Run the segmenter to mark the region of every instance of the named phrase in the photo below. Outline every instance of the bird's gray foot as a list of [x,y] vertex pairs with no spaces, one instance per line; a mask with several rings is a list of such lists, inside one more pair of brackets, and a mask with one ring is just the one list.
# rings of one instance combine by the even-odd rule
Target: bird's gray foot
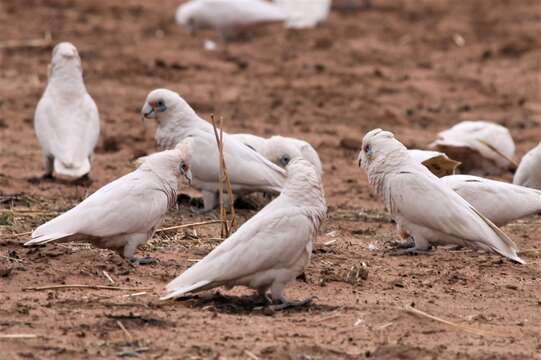
[[407,248],[397,249],[391,252],[391,256],[413,255],[430,255],[431,249],[431,247],[427,249],[421,249],[414,246]]
[[143,265],[157,264],[159,263],[159,259],[148,256],[141,258],[132,257],[134,258],[129,259],[129,261],[131,264],[136,266]]
[[306,306],[311,304],[314,298],[311,297],[303,300],[295,301],[288,300],[284,299],[282,299],[280,304],[270,305],[269,308],[274,311],[278,311],[283,310],[289,308]]
[[399,241],[397,240],[389,241],[389,243],[393,248],[398,249],[408,249],[414,247],[415,247],[415,243],[413,239],[409,238],[411,239],[409,239],[405,241]]
[[192,206],[190,209],[192,212],[193,213],[199,215],[206,214],[212,211],[214,209],[200,208]]

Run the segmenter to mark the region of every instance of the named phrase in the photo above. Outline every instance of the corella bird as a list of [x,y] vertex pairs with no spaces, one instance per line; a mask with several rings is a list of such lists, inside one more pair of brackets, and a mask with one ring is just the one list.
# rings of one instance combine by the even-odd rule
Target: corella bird
[[541,190],[541,142],[537,146],[532,149],[524,156],[520,162],[516,172],[513,179],[513,183],[519,185]]
[[401,236],[411,236],[414,240],[415,246],[400,253],[428,251],[432,245],[456,244],[495,252],[519,263],[525,263],[517,254],[517,247],[509,237],[465,200],[435,176],[426,168],[411,158],[406,148],[394,136],[391,132],[375,129],[364,135],[362,146],[358,159],[361,166],[366,170],[370,183],[384,200],[386,207],[397,224],[398,231]]
[[429,147],[445,153],[452,159],[462,162],[459,168],[462,173],[482,176],[487,175],[498,175],[508,170],[514,170],[516,166],[512,159],[515,151],[515,144],[507,128],[494,123],[482,121],[464,121],[449,129],[439,133],[437,138]]
[[284,9],[288,16],[286,23],[286,26],[292,28],[311,28],[325,21],[329,15],[331,4],[331,0],[274,0],[275,3]]
[[427,167],[435,176],[441,177],[454,174],[457,168],[460,164],[460,162],[451,159],[445,154],[440,152],[414,149],[408,150],[409,154],[413,159]]
[[156,229],[162,222],[168,209],[176,205],[176,194],[180,175],[191,181],[190,161],[191,145],[188,140],[175,149],[152,154],[141,159],[139,167],[134,171],[104,186],[72,209],[40,226],[32,234],[32,239],[25,244],[26,246],[39,245],[54,241],[60,242],[75,241],[89,242],[98,247],[115,250],[123,257],[138,265],[155,261],[151,258],[138,259],[134,257],[135,250],[152,237]]
[[88,174],[91,168],[91,159],[99,134],[99,114],[95,103],[87,91],[83,79],[81,61],[76,47],[70,43],[62,42],[55,46],[53,50],[51,63],[49,67],[49,76],[47,86],[36,108],[34,120],[35,131],[43,152],[45,168],[45,177],[52,177],[54,173],[58,176],[76,179]]
[[184,26],[189,32],[193,33],[200,29],[212,29],[218,32],[223,40],[229,39],[244,28],[264,23],[281,22],[287,20],[287,14],[278,6],[272,3],[262,0],[193,0],[178,6],[176,13],[176,22],[180,25]]
[[[305,304],[310,301],[294,302],[286,300],[283,292],[286,285],[302,273],[305,266],[309,261],[320,224],[326,215],[326,208],[323,190],[320,178],[311,164],[302,158],[295,158],[287,166],[288,178],[282,193],[205,257],[167,285],[166,292],[162,299],[176,298],[191,292],[197,292],[223,286],[229,288],[239,285],[256,289],[261,296],[278,304],[279,308],[295,305]],[[270,288],[270,300],[267,293]]]
[[[172,148],[179,142],[187,138],[193,138],[193,149],[191,161],[191,167],[193,175],[192,186],[201,191],[203,196],[204,206],[203,213],[214,209],[217,203],[219,184],[219,153],[213,128],[211,124],[199,117],[186,101],[175,92],[165,89],[158,89],[153,91],[148,95],[142,110],[143,118],[156,118],[159,124],[155,136],[158,145],[163,149]],[[261,155],[224,132],[224,157],[233,192],[237,195],[241,195],[256,191],[271,192],[280,192],[286,178],[286,174],[284,170],[266,159]]]
[[322,175],[322,165],[317,151],[306,141],[294,138],[278,136],[273,136],[267,139],[249,134],[231,134],[232,137],[253,149],[275,164],[283,168],[284,168],[293,157],[293,152],[289,149],[295,148],[300,152],[302,157],[313,165],[320,176]]
[[503,226],[517,219],[541,212],[541,191],[521,186],[469,175],[452,175],[441,178],[440,181],[454,190],[477,210],[491,221],[498,226]]

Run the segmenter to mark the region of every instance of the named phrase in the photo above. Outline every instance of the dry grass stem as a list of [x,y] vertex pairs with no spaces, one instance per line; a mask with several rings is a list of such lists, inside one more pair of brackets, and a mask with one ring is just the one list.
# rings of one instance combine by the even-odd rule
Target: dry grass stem
[[111,276],[104,270],[102,272],[103,274],[107,279],[111,285],[115,285],[115,283]]
[[408,313],[414,315],[430,319],[437,322],[445,324],[450,326],[464,331],[470,333],[483,336],[502,336],[499,334],[497,334],[470,327],[468,326],[452,322],[427,313],[423,311],[417,309],[410,306],[407,306],[402,309]]
[[38,336],[34,334],[0,334],[0,339],[30,339],[37,338]]
[[7,40],[0,43],[0,49],[8,49],[29,48],[37,48],[48,47],[52,45],[52,37],[50,32],[46,32],[44,35],[44,38],[24,40]]
[[212,220],[199,222],[174,226],[163,228],[156,230],[156,233],[159,232],[174,230],[199,226],[207,225],[212,224],[222,223],[225,221],[220,219],[221,220]]
[[32,231],[28,231],[30,232],[19,233],[4,235],[0,236],[0,239],[7,239],[17,237],[29,235],[33,234],[32,233]]
[[123,332],[128,341],[133,339],[133,338],[129,331],[127,330],[120,320],[117,320],[116,322],[119,327]]
[[480,139],[477,139],[480,143],[486,146],[492,151],[506,160],[511,163],[513,167],[511,170],[515,170],[518,168],[518,164],[512,159],[508,157],[493,146],[485,141]]
[[92,285],[88,285],[74,284],[72,285],[54,285],[38,287],[31,287],[23,288],[23,291],[34,291],[53,290],[76,289],[103,290],[126,291],[146,291],[153,290],[150,288],[140,288],[120,287],[110,286]]

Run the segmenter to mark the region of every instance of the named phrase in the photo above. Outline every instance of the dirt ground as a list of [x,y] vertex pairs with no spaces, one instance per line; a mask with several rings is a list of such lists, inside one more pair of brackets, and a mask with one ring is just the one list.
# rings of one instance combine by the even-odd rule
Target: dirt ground
[[[380,201],[370,194],[365,174],[354,163],[363,133],[378,126],[390,130],[409,147],[424,147],[443,129],[465,119],[486,119],[508,126],[517,145],[516,160],[541,139],[541,4],[536,0],[423,0],[374,0],[372,8],[346,12],[334,9],[327,23],[316,29],[295,32],[274,24],[254,31],[248,38],[229,44],[224,51],[205,52],[203,41],[216,35],[202,32],[193,38],[173,23],[177,0],[147,1],[1,0],[0,5],[0,41],[39,39],[50,31],[53,41],[71,40],[81,51],[87,88],[99,107],[102,129],[89,185],[36,180],[42,173],[41,152],[33,131],[33,112],[45,85],[51,47],[0,49],[0,335],[0,359],[54,359],[137,357],[149,359],[416,359],[541,359],[541,218],[537,215],[508,225],[503,229],[516,241],[528,265],[520,266],[486,253],[438,249],[428,256],[394,257],[386,251],[396,235]],[[141,123],[139,111],[149,90],[165,86],[181,93],[205,119],[213,113],[224,118],[226,131],[295,136],[310,141],[321,155],[329,211],[304,278],[288,286],[287,296],[299,299],[317,295],[312,306],[277,313],[252,306],[249,289],[210,291],[183,301],[161,302],[157,299],[165,284],[217,245],[219,230],[216,224],[187,231],[160,233],[140,252],[162,260],[156,265],[132,268],[114,253],[79,244],[51,245],[31,250],[20,246],[29,237],[8,235],[29,231],[134,167],[132,159],[156,150],[153,138],[155,123]],[[66,284],[112,285],[104,273],[110,274],[115,286],[130,287],[131,291],[89,290],[25,290],[30,287]],[[167,216],[166,226],[216,218],[216,213],[197,217],[183,204]],[[407,305],[461,325],[455,328],[406,312]],[[34,334],[37,338],[5,339],[5,334]],[[255,209],[242,209],[239,216],[243,222],[255,213]]]

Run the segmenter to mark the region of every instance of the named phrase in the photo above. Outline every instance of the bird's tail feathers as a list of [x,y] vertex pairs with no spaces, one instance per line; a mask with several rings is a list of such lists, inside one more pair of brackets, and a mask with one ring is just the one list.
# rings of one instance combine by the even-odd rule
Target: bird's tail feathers
[[58,232],[60,233],[52,233],[40,235],[36,235],[32,234],[33,239],[29,241],[25,243],[24,242],[24,246],[32,246],[45,244],[53,241],[62,239],[70,236],[74,234],[72,233],[64,233]]
[[192,292],[199,290],[203,290],[203,288],[212,282],[209,280],[203,280],[191,285],[185,285],[181,284],[179,285],[175,285],[175,281],[176,283],[178,278],[167,285],[166,289],[167,293],[159,299],[161,300],[165,300],[179,297],[187,293]]
[[508,237],[504,232],[478,211],[472,206],[471,209],[482,218],[485,222],[496,234],[501,241],[497,243],[491,243],[490,246],[491,249],[501,255],[510,259],[511,260],[521,264],[526,264],[526,262],[518,256],[517,251],[517,247],[513,240]]
[[86,156],[81,162],[69,161],[65,161],[55,158],[54,163],[54,170],[57,174],[61,176],[65,176],[71,178],[79,178],[89,173],[90,171],[90,161]]

